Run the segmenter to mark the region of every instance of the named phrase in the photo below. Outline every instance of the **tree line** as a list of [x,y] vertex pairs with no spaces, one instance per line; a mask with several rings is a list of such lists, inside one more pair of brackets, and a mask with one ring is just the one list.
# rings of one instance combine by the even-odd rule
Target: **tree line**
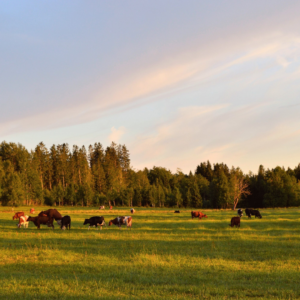
[[114,142],[104,150],[100,142],[85,148],[74,145],[71,150],[67,144],[54,145],[49,149],[41,142],[30,153],[22,144],[8,143],[4,141],[0,145],[0,201],[2,206],[35,205],[51,205],[97,206],[101,205],[126,206],[177,207],[209,208],[264,207],[287,207],[300,205],[300,164],[293,169],[280,167],[265,170],[263,166],[259,166],[258,174],[244,174],[240,168],[230,167],[223,163],[217,163],[212,166],[209,161],[200,163],[195,169],[194,173],[185,174],[179,170],[175,173],[162,167],[155,166],[151,169],[135,170],[130,166],[130,154],[125,145],[118,145]]

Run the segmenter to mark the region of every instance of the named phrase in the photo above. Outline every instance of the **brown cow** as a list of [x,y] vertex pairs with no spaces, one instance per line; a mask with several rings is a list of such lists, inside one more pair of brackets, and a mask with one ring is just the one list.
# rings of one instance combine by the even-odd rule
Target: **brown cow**
[[31,221],[36,225],[38,229],[40,229],[40,225],[47,225],[48,227],[52,227],[54,230],[53,219],[54,218],[50,218],[46,216],[42,216],[32,217],[29,216],[27,220],[27,221]]
[[234,227],[234,226],[239,227],[240,227],[240,217],[232,217],[231,221],[231,225],[230,223],[229,226]]
[[195,218],[199,217],[197,218],[201,219],[204,217],[207,218],[207,215],[203,214],[202,212],[192,211],[191,213],[192,219]]
[[15,213],[15,214],[12,218],[13,220],[18,219],[22,216],[26,215],[23,213],[25,212],[19,212]]
[[121,216],[123,217],[118,217],[112,220],[110,220],[109,225],[110,227],[113,224],[118,226],[119,228],[120,229],[121,229],[121,225],[126,225],[128,230],[128,228],[129,226],[131,231],[132,221],[132,217],[130,216],[124,216],[126,217]]
[[46,217],[53,218],[57,221],[58,225],[62,226],[61,225],[61,222],[62,218],[61,214],[55,209],[48,209],[50,210],[40,212],[38,216],[42,216]]

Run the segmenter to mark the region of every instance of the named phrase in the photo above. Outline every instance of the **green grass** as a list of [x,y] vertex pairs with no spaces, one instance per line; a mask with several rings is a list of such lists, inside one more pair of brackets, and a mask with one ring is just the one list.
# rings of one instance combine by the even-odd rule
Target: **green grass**
[[[124,227],[120,231],[116,226],[97,231],[94,227],[88,231],[83,225],[84,219],[96,215],[103,215],[107,223],[111,219],[119,215],[129,215],[129,209],[99,211],[88,208],[57,208],[64,215],[69,214],[72,219],[72,231],[61,231],[56,223],[54,231],[44,226],[38,231],[31,221],[28,229],[16,229],[16,221],[12,221],[13,212],[8,208],[2,208],[0,214],[0,278],[1,282],[0,299],[170,299],[300,299],[300,210],[295,208],[291,209],[270,209],[260,210],[264,219],[242,217],[240,229],[228,227],[230,220],[236,213],[229,210],[207,210],[208,219],[191,219],[190,210],[184,210],[179,214],[174,214],[172,209],[151,209],[137,208],[133,218],[133,226],[131,232]],[[29,207],[14,210],[29,212]],[[47,208],[36,208],[37,213]]]

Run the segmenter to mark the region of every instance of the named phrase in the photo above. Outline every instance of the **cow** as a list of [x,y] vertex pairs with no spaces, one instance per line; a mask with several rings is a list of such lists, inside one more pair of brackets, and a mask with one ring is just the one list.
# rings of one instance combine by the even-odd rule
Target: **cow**
[[239,227],[240,227],[240,217],[232,217],[231,221],[231,225],[230,223],[229,226],[234,227],[234,226]]
[[15,213],[15,214],[12,218],[13,220],[18,219],[22,216],[26,215],[23,213],[25,212],[19,212]]
[[60,213],[55,209],[50,209],[46,211],[41,211],[38,215],[38,216],[42,216],[46,217],[46,216],[50,218],[54,218],[60,227],[61,225],[61,221],[62,217]]
[[30,209],[30,214],[31,214],[35,213],[35,209],[33,208]]
[[65,216],[61,219],[61,228],[62,230],[69,229],[70,231],[71,223],[71,217],[67,215]]
[[102,230],[102,227],[104,224],[106,228],[105,220],[104,222],[104,217],[102,216],[98,217],[100,216],[94,216],[96,217],[92,217],[89,219],[85,219],[84,223],[82,224],[84,225],[89,224],[88,230],[89,230],[91,226],[96,226],[97,229],[99,225],[101,230]]
[[28,222],[31,221],[36,225],[38,229],[40,229],[40,225],[47,225],[48,227],[52,227],[54,230],[53,220],[54,219],[46,216],[41,216],[33,217],[29,216],[27,220]]
[[112,210],[113,206],[110,206],[110,210]]
[[174,211],[174,213],[180,213],[180,211],[176,210],[178,211]]
[[17,225],[19,229],[22,225],[24,228],[28,228],[28,224],[29,224],[28,220],[28,216],[21,216],[19,219],[19,223]]
[[207,215],[203,214],[202,212],[192,211],[191,213],[192,219],[195,218],[199,217],[197,218],[201,219],[204,217],[207,218]]
[[131,231],[132,221],[132,217],[130,216],[120,216],[122,217],[118,217],[112,220],[110,220],[109,225],[110,227],[113,224],[118,226],[119,228],[120,229],[121,229],[121,225],[126,225],[128,230],[128,228],[129,226]]
[[251,215],[253,215],[256,217],[254,218],[259,217],[261,219],[262,217],[259,211],[258,210],[250,209],[247,208],[245,211],[245,212],[249,219],[250,217],[251,219]]
[[242,217],[243,215],[243,210],[242,209],[238,209],[237,213],[239,217]]
[[99,210],[105,209],[105,206],[101,206],[100,205]]
[[130,210],[132,214],[135,213],[135,209],[131,208],[131,210]]

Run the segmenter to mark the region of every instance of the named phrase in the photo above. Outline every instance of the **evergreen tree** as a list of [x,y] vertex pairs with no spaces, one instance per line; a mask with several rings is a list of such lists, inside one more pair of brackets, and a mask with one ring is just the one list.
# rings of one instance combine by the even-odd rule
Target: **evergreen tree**
[[192,195],[190,189],[189,187],[186,193],[184,198],[183,199],[183,206],[186,208],[192,205]]
[[233,202],[232,192],[226,176],[223,171],[221,171],[218,176],[214,177],[210,185],[210,196],[212,204],[214,208],[226,208],[232,206]]
[[195,182],[191,185],[190,189],[191,197],[191,203],[192,207],[197,208],[201,208],[202,206],[202,198],[200,194],[199,188],[196,182]]

